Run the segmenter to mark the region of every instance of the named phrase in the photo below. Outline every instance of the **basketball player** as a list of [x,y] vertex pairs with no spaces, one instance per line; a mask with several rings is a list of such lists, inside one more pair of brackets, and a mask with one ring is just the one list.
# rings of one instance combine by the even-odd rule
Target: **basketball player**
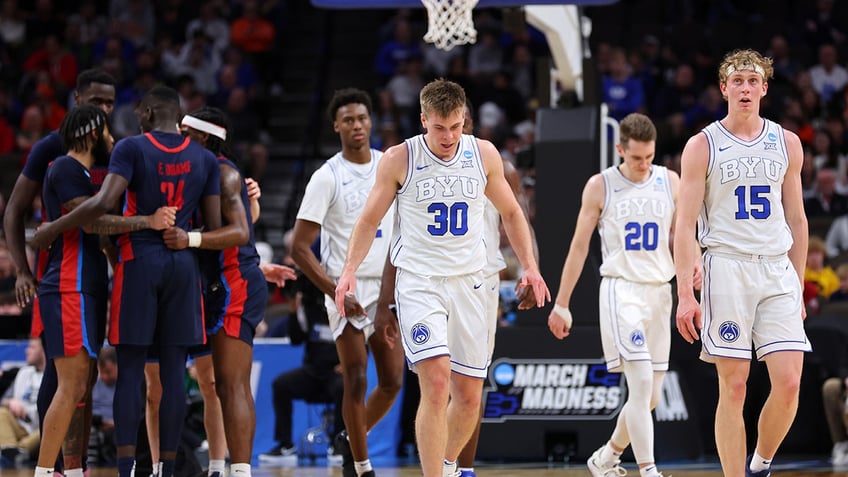
[[[308,279],[324,293],[328,318],[338,352],[344,383],[342,410],[345,428],[335,442],[335,450],[343,456],[343,473],[345,477],[374,476],[367,448],[367,434],[390,409],[402,385],[404,365],[401,347],[389,347],[381,334],[374,334],[374,322],[383,266],[387,256],[394,223],[394,210],[389,210],[378,218],[378,225],[363,264],[356,273],[361,285],[358,296],[347,297],[337,310],[334,300],[336,281],[341,274],[350,235],[356,220],[363,211],[368,195],[374,184],[382,153],[370,147],[372,105],[368,94],[358,89],[346,88],[335,92],[328,108],[328,115],[341,141],[342,149],[313,174],[307,186],[294,227],[292,257]],[[372,350],[379,382],[366,401],[368,355],[366,344]],[[310,248],[320,235],[320,262]]]
[[[5,236],[16,271],[16,295],[19,306],[23,307],[32,302],[33,327],[32,336],[39,337],[42,330],[38,301],[35,295],[36,283],[40,280],[47,257],[46,250],[40,250],[37,256],[35,277],[27,262],[25,246],[24,220],[34,200],[40,193],[48,165],[52,161],[66,152],[58,131],[54,131],[34,144],[28,155],[23,169],[17,179],[7,204],[3,220]],[[74,100],[76,105],[94,105],[111,117],[115,99],[115,80],[111,75],[99,69],[89,69],[81,72],[77,78]],[[77,408],[78,417],[73,419],[68,433],[69,439],[65,444],[65,469],[86,468],[86,455],[91,416],[91,403],[87,400],[85,405]],[[57,387],[56,369],[52,360],[48,360],[39,390],[37,406],[41,424]],[[99,188],[105,176],[107,162],[93,165],[90,172],[95,193]],[[62,459],[58,459],[56,468],[61,470],[63,466]],[[93,384],[97,373],[93,373],[91,379]],[[48,349],[48,343],[43,343],[44,348]]]
[[[119,262],[115,271],[112,296],[109,341],[116,346],[120,372],[116,386],[115,407],[115,437],[120,477],[129,477],[133,467],[138,426],[143,406],[140,390],[144,376],[144,365],[151,345],[157,345],[160,362],[160,379],[163,389],[160,414],[162,477],[171,477],[185,411],[185,392],[183,383],[187,348],[204,341],[200,279],[196,258],[190,250],[174,251],[165,247],[160,234],[141,230],[119,237]],[[143,97],[137,111],[144,134],[119,141],[115,146],[101,191],[58,220],[39,229],[32,240],[40,246],[51,243],[56,234],[91,221],[106,212],[120,195],[126,193],[125,216],[149,213],[162,203],[178,207],[175,225],[184,229],[190,228],[190,221],[197,211],[201,211],[206,229],[213,230],[221,227],[219,165],[213,154],[179,133],[177,126],[181,114],[177,92],[165,86],[155,86]],[[191,246],[199,245],[199,237],[192,235]]]
[[479,415],[482,386],[488,362],[488,340],[479,338],[488,335],[489,323],[486,314],[486,287],[490,286],[483,270],[486,263],[483,216],[488,197],[498,208],[508,235],[524,270],[520,285],[534,287],[537,306],[543,306],[550,295],[535,262],[530,231],[523,212],[504,177],[502,159],[490,142],[462,134],[466,102],[464,90],[455,83],[440,79],[428,83],[420,93],[422,126],[428,131],[387,150],[378,168],[375,183],[351,236],[346,260],[335,293],[336,307],[345,312],[344,303],[356,294],[356,271],[367,255],[385,213],[396,199],[398,227],[394,234],[390,257],[397,270],[395,291],[400,334],[408,362],[418,373],[422,395],[416,421],[416,432],[424,477],[458,476],[455,459],[471,435]]
[[[799,136],[760,116],[760,104],[773,73],[772,60],[753,50],[739,50],[726,55],[719,68],[719,87],[728,104],[728,115],[690,138],[683,151],[681,161],[681,191],[674,246],[678,285],[677,328],[689,344],[702,337],[701,359],[715,364],[720,386],[715,422],[715,439],[725,477],[769,476],[771,463],[796,414],[804,351],[812,350],[802,326],[805,315],[801,294],[809,233],[803,206],[800,172],[804,158]],[[743,409],[753,341],[757,359],[766,363],[772,387],[760,414],[756,447],[745,463],[746,443]],[[683,274],[697,260],[689,243],[694,233],[697,218],[699,244],[707,249],[703,258],[705,279],[701,305],[696,301],[689,278]]]
[[[47,358],[54,361],[58,377],[58,387],[46,413],[37,464],[41,472],[51,471],[78,406],[91,391],[90,375],[95,372],[95,360],[105,338],[106,304],[108,297],[108,279],[106,257],[101,251],[99,234],[115,234],[148,228],[162,230],[173,224],[176,207],[162,207],[151,217],[103,216],[90,226],[65,232],[49,250],[43,275],[39,283],[39,302],[44,331]],[[61,141],[68,147],[68,154],[56,158],[48,168],[43,189],[43,196],[47,220],[55,220],[95,193],[90,176],[90,169],[97,162],[107,160],[114,142],[108,129],[106,113],[94,106],[84,105],[70,111],[63,120],[60,130]],[[82,467],[73,467],[66,470],[66,476],[83,476]]]
[[[230,476],[250,477],[252,449],[256,419],[250,381],[253,352],[252,347],[257,325],[262,321],[267,299],[267,287],[255,245],[255,239],[246,183],[237,166],[228,158],[229,152],[226,145],[227,123],[224,113],[216,108],[204,108],[183,117],[181,124],[183,132],[193,140],[203,145],[218,157],[221,170],[221,211],[224,227],[208,232],[200,232],[198,248],[206,250],[221,250],[221,253],[205,254],[202,258],[207,283],[205,305],[207,332],[211,339],[214,380],[214,387],[220,399],[227,447],[230,454]],[[191,236],[184,229],[170,228],[164,234],[166,246],[179,250],[191,245]],[[213,469],[210,464],[210,476],[219,471],[223,476],[223,468]],[[293,270],[287,267],[288,279],[296,278]]]
[[[672,302],[670,281],[674,275],[670,238],[679,186],[679,175],[663,167],[652,164],[655,154],[656,128],[648,117],[634,112],[621,120],[620,127],[620,143],[615,147],[623,162],[590,177],[586,184],[574,233],[561,276],[560,288],[548,321],[549,330],[560,340],[569,335],[572,321],[569,305],[574,288],[583,269],[593,231],[597,226],[602,242],[603,260],[600,270],[602,278],[599,294],[600,326],[605,360],[609,372],[624,372],[628,386],[628,396],[609,441],[594,452],[588,461],[589,470],[594,477],[621,474],[620,455],[630,443],[642,477],[662,476],[655,465],[653,425],[651,411],[659,402],[670,353],[670,319]],[[700,267],[693,273],[695,285],[700,281]]]

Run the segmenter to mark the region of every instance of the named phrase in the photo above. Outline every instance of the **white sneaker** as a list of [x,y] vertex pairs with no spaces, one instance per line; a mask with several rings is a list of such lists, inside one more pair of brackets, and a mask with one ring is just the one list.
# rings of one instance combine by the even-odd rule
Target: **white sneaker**
[[601,462],[600,457],[601,452],[604,446],[602,446],[593,453],[587,461],[587,466],[593,477],[623,477],[628,473],[624,468],[620,467],[620,459],[617,459],[612,462],[605,465]]
[[836,443],[833,447],[831,461],[834,467],[844,467],[848,466],[848,441],[842,441]]

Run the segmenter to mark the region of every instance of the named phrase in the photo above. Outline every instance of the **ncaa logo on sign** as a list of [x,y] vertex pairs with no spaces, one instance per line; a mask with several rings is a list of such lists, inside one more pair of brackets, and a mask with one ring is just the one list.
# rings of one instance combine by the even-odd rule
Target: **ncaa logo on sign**
[[731,343],[735,341],[739,338],[739,333],[740,333],[738,325],[734,322],[730,321],[726,321],[720,325],[719,329],[719,333],[722,340]]
[[643,346],[645,343],[645,338],[641,330],[636,330],[631,333],[630,338],[631,343],[637,346]]
[[424,324],[419,323],[413,326],[411,330],[411,338],[416,345],[421,345],[425,343],[429,340],[431,334],[429,328]]

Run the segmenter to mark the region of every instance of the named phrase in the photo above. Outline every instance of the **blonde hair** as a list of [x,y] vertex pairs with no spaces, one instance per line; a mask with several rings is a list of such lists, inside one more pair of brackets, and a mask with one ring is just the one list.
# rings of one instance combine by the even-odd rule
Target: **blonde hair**
[[463,88],[458,84],[454,82],[441,78],[430,82],[422,88],[419,96],[421,109],[422,113],[426,116],[432,113],[443,118],[446,118],[456,111],[464,111],[466,106],[466,96]]
[[757,72],[763,77],[763,81],[766,82],[773,77],[774,70],[772,65],[774,61],[769,57],[765,57],[755,50],[747,49],[735,50],[727,54],[718,69],[719,83],[725,83],[730,75],[734,72],[742,70],[749,70]]
[[813,252],[820,252],[826,255],[827,248],[824,240],[820,237],[816,235],[810,235],[808,241],[808,253]]

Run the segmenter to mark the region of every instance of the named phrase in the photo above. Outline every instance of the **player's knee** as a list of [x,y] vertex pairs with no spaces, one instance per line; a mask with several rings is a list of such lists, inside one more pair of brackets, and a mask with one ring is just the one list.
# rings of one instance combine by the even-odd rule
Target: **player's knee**
[[367,389],[367,367],[363,364],[357,363],[357,364],[346,366],[343,371],[344,373],[344,387],[346,393],[351,393],[357,396],[364,396]]
[[788,402],[797,399],[800,389],[800,376],[787,373],[783,373],[773,379],[772,380],[772,393],[778,394],[785,397],[783,398]]
[[207,401],[208,399],[216,397],[217,389],[217,381],[214,378],[210,379],[205,379],[198,382],[199,387],[204,401]]
[[720,386],[720,398],[726,401],[731,401],[737,403],[743,403],[746,397],[747,383],[743,380],[729,380]]
[[403,373],[396,373],[386,376],[380,376],[380,378],[377,385],[379,390],[384,394],[394,396],[398,394],[403,385]]
[[161,400],[162,394],[162,390],[161,386],[157,383],[153,384],[148,383],[147,387],[146,398],[148,404],[158,406]]

